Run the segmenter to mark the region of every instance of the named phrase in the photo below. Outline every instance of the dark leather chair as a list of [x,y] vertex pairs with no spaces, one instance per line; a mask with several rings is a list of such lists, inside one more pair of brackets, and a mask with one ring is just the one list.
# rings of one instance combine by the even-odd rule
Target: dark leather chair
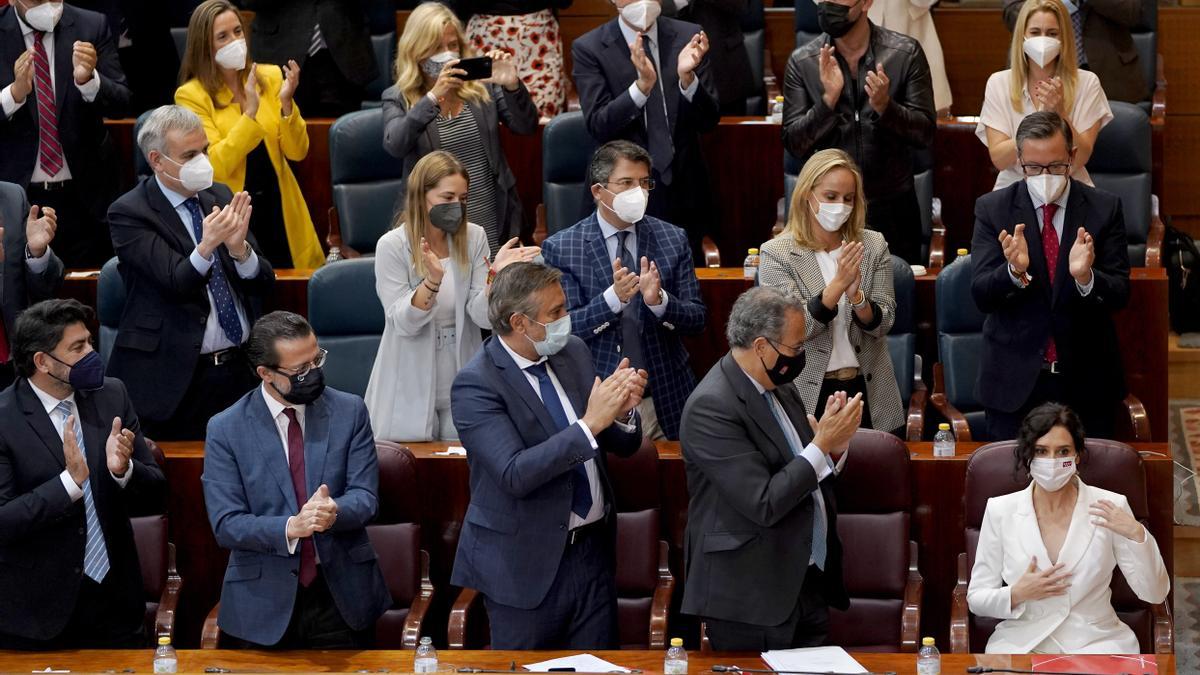
[[314,271],[308,283],[308,317],[314,331],[322,345],[329,353],[325,373],[329,386],[361,396],[365,393],[383,332],[385,323],[384,312],[375,290],[374,257],[339,261],[327,264]]
[[543,178],[543,202],[537,208],[537,233],[544,233],[544,238],[570,227],[588,215],[593,205],[587,190],[587,174],[589,162],[597,146],[587,131],[582,111],[559,113],[544,126],[542,148]]
[[408,448],[395,442],[377,439],[375,442],[377,454],[379,481],[378,487],[379,505],[376,522],[383,523],[416,523],[421,521],[420,486],[416,459]]
[[622,649],[665,649],[667,641],[668,617],[675,581],[668,564],[668,543],[660,539],[660,510],[655,508],[639,511],[617,513],[617,557],[616,580],[618,599],[618,640]]
[[389,155],[383,147],[382,109],[369,109],[349,113],[338,118],[329,129],[330,165],[334,205],[330,211],[330,235],[328,241],[331,259],[360,257],[374,252],[378,239],[390,229],[396,197],[401,186],[402,160]]
[[383,91],[394,83],[393,72],[393,64],[395,56],[396,40],[395,31],[372,35],[371,40],[379,75],[365,86],[362,109],[382,108],[381,96]]
[[896,301],[895,321],[887,337],[887,344],[902,400],[907,407],[906,426],[906,438],[910,441],[920,441],[923,433],[925,411],[928,393],[917,362],[919,358],[916,353],[915,280],[911,267],[905,260],[892,255],[893,284]]
[[118,272],[118,259],[114,257],[106,262],[101,269],[97,284],[97,317],[99,325],[98,347],[102,360],[107,363],[115,341],[126,297],[126,289],[123,279]]
[[[1014,440],[988,444],[976,450],[968,462],[964,495],[964,514],[966,551],[958,555],[958,580],[952,596],[952,610],[950,631],[951,651],[957,653],[982,652],[999,620],[971,615],[967,601],[967,593],[980,531],[988,498],[1023,490],[1030,481],[1028,475],[1014,476],[1013,465]],[[1143,524],[1148,524],[1149,512],[1144,465],[1138,453],[1123,443],[1099,439],[1086,439],[1088,456],[1078,471],[1084,483],[1125,495],[1134,514]],[[1113,573],[1112,601],[1118,615],[1137,635],[1142,653],[1173,653],[1173,622],[1168,604],[1150,605],[1135,597],[1118,567]],[[1170,537],[1171,532],[1158,534]]]
[[808,0],[795,0],[794,7],[794,29],[796,33],[795,47],[799,47],[817,38],[823,33],[818,22],[816,4]]
[[168,524],[167,515],[159,515],[130,518],[139,559],[146,605],[144,626],[145,634],[153,644],[157,644],[157,637],[168,636],[174,643],[174,623],[182,581],[176,566],[176,547],[168,538]]
[[1157,50],[1158,44],[1157,37],[1158,9],[1156,0],[1142,0],[1142,15],[1140,21],[1131,28],[1131,35],[1146,84],[1145,97],[1136,104],[1148,115],[1152,115],[1156,103],[1165,106],[1165,93],[1166,83],[1161,76],[1160,57]]
[[1116,101],[1109,101],[1114,117],[1099,133],[1087,167],[1096,187],[1120,196],[1123,209],[1130,266],[1135,267],[1160,267],[1162,243],[1165,229],[1158,212],[1157,197],[1152,194],[1152,147],[1150,118],[1137,105]]
[[[769,113],[772,100],[769,99],[765,79],[766,71],[770,69],[766,48],[765,19],[763,0],[748,0],[740,21],[743,38],[743,42],[748,55],[753,80],[756,84],[756,92],[746,99],[745,116],[764,116]],[[774,73],[770,77],[774,81]]]
[[661,507],[662,503],[660,487],[661,473],[657,448],[654,442],[644,438],[641,447],[634,455],[624,458],[613,455],[607,457],[608,472],[614,493],[616,510],[620,513],[644,510]]
[[144,123],[153,110],[149,110],[140,114],[135,121],[132,133],[133,148],[132,151],[134,162],[134,172],[136,178],[152,176],[153,172],[149,164],[147,159],[137,144],[137,137]]

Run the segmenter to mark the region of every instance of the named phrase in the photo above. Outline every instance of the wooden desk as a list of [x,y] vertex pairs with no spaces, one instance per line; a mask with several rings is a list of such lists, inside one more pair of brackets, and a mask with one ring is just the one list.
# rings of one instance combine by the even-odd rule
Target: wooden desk
[[[177,652],[179,673],[204,673],[207,668],[222,668],[234,672],[385,672],[412,673],[413,651],[287,651],[181,650]],[[0,662],[7,671],[35,672],[50,667],[75,672],[152,672],[153,651],[147,650],[100,650],[33,653],[0,651]],[[446,667],[508,670],[512,662],[518,666],[581,653],[576,651],[472,651],[439,650],[439,663]],[[942,673],[964,673],[967,667],[978,665],[1002,668],[1029,669],[1030,656],[943,654],[941,658]],[[663,651],[588,651],[613,664],[637,670],[648,675],[660,675],[663,671]],[[766,668],[765,664],[756,653],[723,653],[704,655],[693,649],[688,655],[690,673],[711,673],[714,665],[736,665],[745,668]],[[898,675],[916,675],[916,654],[852,653],[853,657],[865,668],[877,672],[892,672]],[[1159,675],[1175,675],[1175,655],[1146,655],[1157,663]]]

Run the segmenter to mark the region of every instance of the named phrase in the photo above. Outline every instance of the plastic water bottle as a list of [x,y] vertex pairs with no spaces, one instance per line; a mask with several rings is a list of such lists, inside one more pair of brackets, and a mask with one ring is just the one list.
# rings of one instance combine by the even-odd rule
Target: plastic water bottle
[[688,671],[688,667],[687,654],[683,647],[683,640],[680,638],[672,638],[670,642],[671,647],[667,650],[664,662],[664,675],[686,675]]
[[922,641],[922,646],[918,654],[917,667],[917,671],[918,675],[940,675],[940,653],[936,647],[934,638],[930,637],[925,637]]
[[969,254],[968,248],[958,248],[956,251],[956,257],[960,258],[965,256]]
[[940,423],[938,427],[938,431],[935,436],[933,445],[935,457],[954,457],[956,453],[955,450],[955,438],[948,423]]
[[760,261],[759,248],[750,248],[744,262],[743,268],[744,278],[753,280],[757,277]]
[[416,651],[414,665],[414,673],[433,673],[438,671],[438,663],[437,652],[433,646],[431,637],[422,637]]
[[784,96],[776,96],[771,106],[771,113],[769,119],[772,124],[782,124],[783,116]]
[[153,673],[177,673],[177,657],[175,649],[171,645],[170,638],[166,636],[160,636],[158,639],[158,645],[156,649],[153,664]]

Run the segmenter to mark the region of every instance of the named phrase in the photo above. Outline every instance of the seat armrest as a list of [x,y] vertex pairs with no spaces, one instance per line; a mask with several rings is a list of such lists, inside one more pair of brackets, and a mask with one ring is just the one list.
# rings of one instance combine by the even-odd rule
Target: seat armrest
[[674,578],[669,567],[669,550],[667,542],[659,540],[658,578],[651,606],[649,629],[649,649],[661,650],[666,648],[668,629],[669,614],[675,583]]
[[901,640],[900,651],[906,653],[915,653],[919,650],[921,604],[923,592],[923,579],[918,566],[918,547],[916,542],[909,540],[909,554],[908,577],[906,583],[904,595],[904,604],[901,625]]
[[951,653],[962,654],[970,653],[969,626],[969,609],[967,599],[967,593],[970,572],[967,568],[967,554],[963,552],[958,554],[957,563],[957,580],[952,595],[950,633]]
[[167,578],[164,590],[160,599],[155,618],[155,637],[168,636],[174,645],[174,621],[177,609],[179,596],[182,586],[182,579],[177,570],[176,563],[176,546],[168,541],[168,561]]
[[721,267],[721,256],[718,248],[714,241],[707,235],[703,237],[701,244],[706,267],[713,268],[717,268]]
[[1162,248],[1165,235],[1165,227],[1160,215],[1160,205],[1157,195],[1151,195],[1152,208],[1150,228],[1147,237],[1145,260],[1146,268],[1162,268]]
[[420,584],[420,591],[413,601],[406,618],[403,631],[402,644],[404,649],[416,649],[421,635],[423,621],[432,601],[434,593],[434,588],[429,575],[429,553],[422,549],[420,553],[420,567],[421,571]]
[[218,602],[212,609],[207,616],[203,625],[200,644],[201,649],[219,649],[219,644],[220,631],[218,624],[218,619],[220,603]]
[[468,625],[468,618],[475,605],[482,602],[482,598],[476,590],[468,588],[463,588],[453,605],[450,612],[447,633],[448,644],[451,649],[464,649]]
[[1151,436],[1150,425],[1147,412],[1143,403],[1134,394],[1128,394],[1122,403],[1128,414],[1132,432],[1132,441],[1142,443],[1151,442]]
[[1152,605],[1151,609],[1153,621],[1153,638],[1155,654],[1170,654],[1174,652],[1173,619],[1169,605],[1165,603]]
[[925,423],[925,410],[927,405],[929,393],[927,388],[919,373],[917,373],[914,380],[907,413],[906,430],[906,440],[910,442],[917,442],[922,440]]
[[944,267],[945,259],[946,228],[942,216],[942,203],[939,197],[932,198],[931,215],[932,224],[929,251],[928,269],[932,271]]
[[535,215],[535,228],[533,234],[534,245],[540,246],[541,244],[548,236],[546,208],[544,203],[539,203],[536,208]]
[[929,398],[930,405],[949,421],[955,436],[956,442],[970,442],[972,438],[968,423],[965,417],[947,398],[945,392],[942,366],[940,362],[934,364],[934,389],[932,394]]

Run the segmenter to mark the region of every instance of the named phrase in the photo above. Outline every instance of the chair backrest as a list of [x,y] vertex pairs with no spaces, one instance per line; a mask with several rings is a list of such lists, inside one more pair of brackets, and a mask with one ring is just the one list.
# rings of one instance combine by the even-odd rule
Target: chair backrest
[[811,0],[794,0],[794,29],[797,33],[795,46],[800,47],[823,33],[819,25],[817,7]]
[[417,463],[414,456],[408,448],[390,441],[375,440],[377,454],[379,481],[378,491],[380,496],[378,513],[376,519],[376,523],[416,523],[421,521],[420,493]]
[[99,325],[98,343],[101,357],[107,363],[115,342],[126,298],[126,287],[118,269],[118,257],[112,257],[102,266],[97,285],[97,317]]
[[616,580],[618,604],[619,645],[624,649],[649,649],[649,624],[654,595],[658,581],[660,526],[660,509],[654,508],[640,511],[617,513],[617,555]]
[[769,112],[771,102],[767,100],[763,82],[764,73],[765,27],[765,18],[762,0],[748,0],[741,18],[741,28],[743,35],[743,43],[748,56],[752,76],[752,80],[755,84],[754,93],[747,98],[746,103],[745,114],[750,116],[765,115]]
[[829,642],[858,651],[898,651],[901,645],[901,625],[910,560],[911,470],[909,452],[904,442],[891,434],[873,430],[859,429],[851,440],[850,451],[836,485],[838,512],[838,531],[843,545],[843,573],[851,607],[846,611],[830,610]]
[[938,274],[935,284],[936,310],[939,360],[942,364],[946,393],[950,402],[968,417],[973,439],[985,432],[981,406],[974,392],[978,375],[983,341],[982,330],[985,317],[975,304],[971,291],[972,257],[968,254],[955,259]]
[[364,253],[373,253],[378,240],[390,227],[397,194],[401,188],[402,160],[392,156],[385,151],[382,144],[383,134],[382,109],[368,109],[349,113],[338,118],[331,126],[329,132],[330,165],[334,205],[337,211],[342,241],[355,250]]
[[1146,84],[1145,103],[1149,103],[1156,87],[1157,71],[1157,42],[1158,8],[1156,0],[1141,0],[1142,12],[1139,22],[1131,27],[1131,34]]
[[378,68],[378,76],[366,85],[364,92],[364,107],[367,107],[367,102],[378,103],[384,90],[393,84],[392,69],[396,45],[396,38],[394,30],[386,33],[371,36],[372,47]]
[[1095,186],[1121,197],[1131,266],[1144,266],[1146,244],[1151,223],[1152,197],[1151,127],[1147,114],[1136,105],[1117,101],[1109,101],[1114,117],[1098,134],[1092,155],[1087,166]]
[[147,159],[137,144],[138,135],[144,123],[152,111],[151,109],[140,114],[135,121],[132,133],[134,166],[135,177],[151,176],[153,172],[150,166]]
[[188,29],[187,26],[180,26],[178,27],[172,27],[170,31],[177,53],[180,62],[182,63],[186,49]]
[[135,517],[130,519],[137,551],[142,579],[145,608],[144,625],[147,636],[154,637],[156,615],[162,594],[167,584],[168,566],[168,524],[166,515]]
[[547,123],[543,132],[542,154],[543,168],[543,202],[546,213],[546,227],[548,236],[571,226],[586,216],[593,206],[587,190],[587,175],[589,163],[597,145],[588,132],[581,111],[559,113]]
[[381,571],[384,577],[395,608],[407,610],[420,591],[421,562],[420,547],[421,528],[418,523],[404,523],[372,524],[367,526],[367,532],[372,546],[376,553]]
[[662,501],[660,490],[660,465],[657,449],[653,441],[643,438],[642,445],[635,454],[626,459],[609,453],[606,460],[610,480],[614,494],[615,505],[618,512],[631,512],[661,507]]
[[368,384],[385,323],[383,309],[375,290],[374,258],[359,258],[330,263],[314,271],[308,283],[308,319],[321,344],[329,353],[325,370],[328,386],[362,396]]
[[933,172],[931,168],[914,173],[914,190],[916,194],[922,222],[922,243],[926,248],[932,233],[933,178]]
[[896,300],[895,320],[887,338],[889,352],[902,399],[907,404],[912,391],[915,371],[916,337],[915,304],[915,279],[910,265],[899,256],[891,255],[894,293]]

